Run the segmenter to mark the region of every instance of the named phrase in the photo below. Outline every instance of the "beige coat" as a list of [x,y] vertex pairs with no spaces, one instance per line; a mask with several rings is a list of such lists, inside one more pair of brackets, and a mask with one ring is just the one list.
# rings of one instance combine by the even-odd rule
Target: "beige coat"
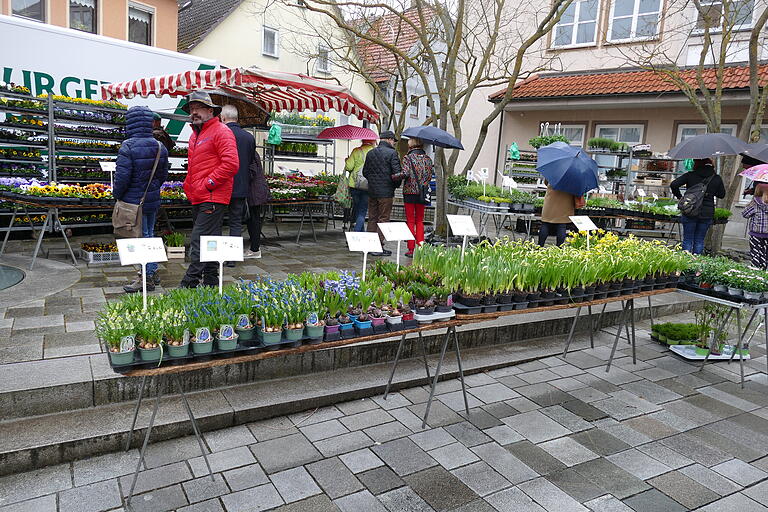
[[575,200],[575,196],[563,191],[555,190],[548,186],[544,201],[541,218],[544,222],[561,224],[570,223],[569,216],[574,216]]

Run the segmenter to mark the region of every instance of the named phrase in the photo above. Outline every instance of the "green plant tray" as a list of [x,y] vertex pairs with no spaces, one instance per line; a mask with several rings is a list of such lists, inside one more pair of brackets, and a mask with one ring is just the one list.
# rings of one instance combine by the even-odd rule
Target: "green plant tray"
[[190,347],[188,354],[186,356],[174,357],[170,356],[167,349],[163,350],[161,361],[142,361],[136,349],[133,362],[125,365],[113,365],[108,351],[106,354],[114,372],[123,373],[138,369],[150,369],[165,366],[183,364],[197,360],[204,360],[213,358],[228,357],[258,350],[258,347],[238,344],[236,348],[232,350],[221,351],[216,349],[214,343],[214,347],[210,353],[202,354],[194,354]]

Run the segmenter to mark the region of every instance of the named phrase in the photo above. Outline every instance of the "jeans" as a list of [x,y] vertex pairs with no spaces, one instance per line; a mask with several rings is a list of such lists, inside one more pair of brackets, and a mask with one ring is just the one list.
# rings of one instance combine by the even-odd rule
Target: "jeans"
[[426,205],[415,203],[404,203],[404,207],[407,225],[414,236],[415,240],[407,240],[408,251],[412,254],[417,244],[421,245],[424,241],[424,214]]
[[556,236],[556,245],[559,246],[565,242],[567,224],[561,223],[554,223],[542,222],[539,231],[538,244],[543,247],[545,244],[551,232],[554,231]]
[[369,198],[368,205],[369,214],[370,212],[367,232],[378,232],[382,247],[385,245],[385,239],[382,233],[377,228],[378,223],[385,223],[390,221],[391,212],[393,204],[393,198]]
[[365,221],[368,210],[368,202],[369,200],[367,191],[353,188],[349,188],[353,203],[352,218],[353,226],[352,230],[358,232],[363,232],[365,229]]
[[255,206],[247,205],[247,198],[233,198],[230,203],[229,208],[229,236],[242,236],[242,230],[243,218],[245,220],[250,239],[250,250],[254,252],[258,251],[260,247],[261,225],[261,217],[260,206]]
[[[142,237],[146,238],[150,238],[154,236],[154,229],[158,211],[154,210],[155,211],[143,211],[142,222]],[[148,276],[149,276],[157,272],[159,264],[152,262],[146,264],[146,271]]]
[[182,280],[182,285],[196,286],[202,278],[203,284],[209,286],[218,286],[218,270],[219,264],[215,262],[200,262],[200,235],[221,236],[223,220],[226,205],[218,203],[205,202],[192,206],[193,226],[191,235],[190,254],[190,264],[186,273]]
[[681,223],[683,227],[683,239],[682,246],[683,250],[696,254],[701,254],[704,249],[704,243],[707,232],[714,219],[706,219],[694,218],[681,215]]

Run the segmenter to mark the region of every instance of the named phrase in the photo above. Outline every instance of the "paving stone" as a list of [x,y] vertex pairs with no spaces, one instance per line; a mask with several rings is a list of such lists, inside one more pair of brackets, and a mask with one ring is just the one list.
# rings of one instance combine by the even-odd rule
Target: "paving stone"
[[768,478],[768,473],[765,472],[745,462],[738,459],[733,459],[714,466],[710,469],[743,486],[747,486],[764,479]]
[[673,471],[649,480],[650,484],[685,507],[690,510],[703,506],[720,498],[718,494],[709,489],[685,475],[676,471]]
[[499,444],[503,446],[523,440],[523,436],[518,433],[510,427],[505,425],[500,425],[483,430],[484,433]]
[[74,486],[80,486],[125,475],[132,474],[135,470],[139,455],[138,450],[130,450],[127,452],[117,452],[72,462]]
[[684,512],[688,509],[654,488],[624,500],[625,504],[629,505],[633,509],[637,511],[650,512]]
[[557,405],[541,409],[541,412],[573,432],[576,432],[591,429],[593,425],[579,416],[559,405]]
[[558,389],[546,383],[539,383],[517,388],[516,391],[524,397],[529,399],[542,407],[546,407],[559,404],[573,399],[573,396]]
[[[145,466],[149,469],[187,460],[201,455],[199,444],[194,436],[188,436],[181,438],[173,439],[156,443],[152,443],[152,448],[147,450],[145,457]],[[132,473],[135,468],[135,459],[133,466],[128,473]]]
[[347,467],[352,473],[358,473],[384,465],[384,464],[370,449],[366,448],[364,449],[345,454],[339,456],[339,458]]
[[[285,503],[291,503],[321,493],[320,489],[304,467],[299,467],[275,473],[270,476],[273,484],[279,493]],[[338,460],[334,460],[337,469],[341,466]]]
[[628,426],[652,439],[656,440],[671,436],[679,433],[679,430],[671,427],[664,423],[646,415],[626,420],[623,423]]
[[496,380],[511,389],[514,389],[521,386],[525,386],[529,384],[529,383],[521,379],[515,375],[507,376],[496,378]]
[[603,411],[615,419],[620,421],[644,414],[645,411],[616,397],[612,397],[607,399],[598,401],[593,403],[595,407]]
[[701,484],[720,495],[724,496],[739,490],[741,488],[730,480],[706,467],[697,463],[686,467],[681,468],[679,471],[693,480]]
[[426,451],[455,442],[457,440],[442,427],[426,430],[409,436],[411,440],[421,448]]
[[387,422],[393,421],[394,419],[391,415],[382,409],[377,408],[369,411],[365,411],[357,414],[340,418],[339,420],[349,431],[360,430]]
[[[134,494],[138,494],[150,490],[170,486],[177,483],[191,479],[192,475],[189,470],[187,464],[183,462],[178,462],[169,465],[140,472],[135,485]],[[120,486],[122,490],[123,496],[127,496],[129,493],[133,475],[127,475],[119,478]]]
[[496,509],[483,499],[478,499],[455,509],[450,512],[496,512]]
[[[652,439],[624,424],[611,419],[612,423],[601,425],[599,425],[599,428],[607,432],[613,436],[632,446],[636,446],[647,443],[652,441]],[[597,421],[595,424],[598,425]]]
[[615,497],[610,495],[604,495],[584,503],[584,505],[594,512],[633,512],[633,510]]
[[489,443],[484,445],[478,446],[472,449],[480,458],[486,462],[500,474],[512,483],[515,484],[540,476],[536,472],[507,450],[495,443]]
[[222,451],[230,449],[249,445],[255,443],[256,440],[249,429],[244,425],[232,427],[214,431],[204,433],[205,441],[213,452]]
[[321,458],[321,455],[309,441],[301,434],[291,435],[258,443],[249,447],[263,468],[268,473],[273,473],[312,462]]
[[730,455],[718,449],[704,445],[695,437],[683,433],[661,440],[661,443],[689,458],[705,466],[712,466],[731,459]]
[[511,486],[511,483],[491,468],[485,461],[481,461],[450,471],[473,491],[480,496],[486,496],[504,488]]
[[598,458],[573,467],[577,472],[603,490],[599,495],[609,493],[620,499],[633,495],[648,489],[648,484],[607,460],[603,458]]
[[283,504],[283,501],[278,492],[272,484],[267,484],[232,493],[221,498],[227,512],[250,512],[267,510]]
[[370,398],[364,398],[363,399],[355,400],[338,404],[336,404],[336,408],[346,416],[350,416],[362,412],[378,408],[378,404]]
[[544,477],[572,497],[577,501],[582,502],[594,499],[606,493],[606,491],[598,486],[593,482],[572,468],[553,472]]
[[374,494],[376,495],[404,485],[404,481],[388,467],[383,466],[356,475],[359,480]]
[[0,506],[9,504],[71,488],[72,484],[70,472],[68,464],[47,467],[37,470],[0,477]]
[[561,438],[545,442],[538,445],[541,449],[546,451],[551,455],[562,462],[567,466],[573,466],[599,457],[598,455],[569,437]]
[[762,445],[759,439],[749,445],[745,445],[731,437],[727,437],[707,427],[700,427],[689,431],[688,430],[687,435],[697,438],[704,444],[711,447],[716,448],[734,457],[747,461],[758,459],[768,453],[768,446]]
[[713,423],[723,418],[699,407],[697,407],[683,400],[672,402],[665,404],[664,410],[685,419],[696,427],[702,426],[709,423]]
[[476,398],[468,392],[466,397],[467,399],[465,404],[464,395],[462,391],[455,391],[435,396],[436,399],[444,404],[450,409],[459,413],[466,413],[466,406],[468,405],[470,409],[482,406],[484,402]]
[[533,371],[521,373],[516,376],[521,379],[530,384],[535,384],[557,379],[559,375],[554,373],[548,369],[542,369]]
[[[610,397],[607,393],[589,386],[577,389],[576,389],[569,392],[569,394],[578,400],[589,403]],[[600,411],[602,418],[605,414],[601,411]],[[578,378],[584,376],[577,376],[576,379],[581,380]],[[589,377],[593,377],[590,374]]]
[[[405,407],[402,408],[394,409],[388,411],[396,420],[404,425],[414,432],[420,432],[432,427],[430,425],[425,428],[422,427],[422,419]],[[444,407],[441,403],[440,405]]]
[[[386,400],[381,396],[373,397],[372,400],[380,407],[385,410],[408,406],[413,403],[400,392],[396,392],[394,393],[390,393]],[[424,401],[429,397],[424,397]]]
[[462,422],[444,427],[446,432],[448,433],[465,446],[470,447],[489,442],[491,439],[480,430],[469,422]]
[[598,378],[616,386],[617,386],[641,379],[639,376],[615,366],[612,366],[609,372],[605,372],[605,367],[595,367],[586,369],[587,372]]
[[[470,423],[481,430],[496,426],[503,425],[503,423],[496,417],[482,408],[470,409],[470,414],[467,419]],[[499,402],[499,404],[508,407],[506,404]]]
[[752,499],[759,503],[765,504],[768,503],[768,481],[764,481],[752,487],[750,487],[744,490],[743,493]]
[[564,392],[569,392],[573,390],[582,388],[587,386],[583,382],[571,377],[564,378],[548,381],[549,384]]
[[410,435],[413,432],[401,423],[396,421],[387,423],[368,428],[363,431],[365,435],[366,435],[376,443],[381,443]]
[[155,490],[133,497],[130,504],[130,510],[133,512],[157,512],[174,511],[188,504],[187,500],[182,489],[181,485],[175,485]]
[[449,470],[477,461],[478,457],[466,447],[458,442],[432,450],[427,453],[437,461],[440,465]]
[[340,509],[332,502],[328,496],[322,495],[318,495],[293,503],[281,506],[273,511],[276,512],[340,512]]
[[[431,405],[427,425],[431,427],[436,427],[448,425],[464,421],[462,417],[453,410],[438,400],[434,400]],[[421,418],[423,418],[426,408],[426,403],[419,403],[405,408],[419,418],[418,425],[421,426]],[[410,425],[398,417],[397,419],[410,428]],[[390,411],[391,415],[394,412]],[[463,408],[463,403],[461,407]]]
[[713,386],[708,386],[697,389],[698,393],[710,397],[745,411],[752,411],[759,408],[760,406],[754,403],[725,392]]
[[182,485],[190,503],[195,503],[228,494],[230,490],[221,474],[216,473],[213,480],[207,475],[196,479],[183,482]]
[[283,437],[290,436],[300,431],[294,426],[294,422],[290,419],[285,417],[279,417],[248,424],[248,428],[259,442],[266,441]]
[[635,449],[631,449],[606,457],[610,462],[643,480],[668,472],[670,468],[649,456]]
[[[674,392],[662,386],[646,380],[641,380],[623,385],[622,388],[645,400],[654,404],[660,404],[682,398],[682,395]],[[639,371],[637,374],[640,375]]]
[[323,407],[307,412],[296,413],[288,416],[289,420],[295,425],[301,426],[305,426],[316,423],[319,423],[345,416],[342,412],[334,406],[329,406],[327,407]]
[[378,496],[379,501],[391,512],[433,512],[433,509],[412,489],[408,487],[403,487],[384,493]]
[[519,484],[517,487],[543,507],[548,511],[575,512],[586,512],[587,509],[556,486],[544,478],[540,478]]
[[527,439],[534,443],[538,443],[566,435],[571,433],[568,429],[538,411],[532,411],[503,419],[504,423],[508,425]]
[[257,486],[269,483],[269,479],[258,464],[254,464],[247,466],[223,472],[224,477],[232,491],[238,491]]
[[0,512],[57,512],[57,502],[55,493],[45,496],[5,506],[0,506]]
[[394,440],[372,448],[372,451],[397,473],[400,476],[402,476],[423,470],[436,464],[434,460],[430,457],[408,438],[403,439]]
[[105,481],[86,485],[63,491],[59,493],[59,508],[60,512],[100,512],[121,506],[122,501],[116,479]]
[[329,439],[315,442],[314,445],[325,457],[330,457],[357,450],[373,445],[375,443],[363,432],[359,431],[356,431],[345,434],[339,435]]
[[[343,465],[339,459],[334,457],[306,465],[307,470],[322,488],[325,493],[333,499],[348,494],[364,489],[363,486],[347,468]],[[290,501],[283,495],[287,502]]]
[[470,388],[469,393],[486,404],[508,400],[519,397],[520,394],[508,387],[500,383],[494,382],[494,383],[482,386]]
[[[252,464],[257,461],[247,446],[240,447],[218,452],[208,454],[208,459],[211,469],[214,473]],[[188,462],[192,470],[193,474],[196,478],[209,474],[208,468],[203,457],[201,456],[189,460]]]
[[223,507],[218,499],[211,499],[209,500],[184,507],[177,509],[177,512],[225,512]]
[[570,436],[573,439],[590,450],[602,456],[608,456],[630,448],[629,445],[612,435],[600,429],[592,429],[587,431],[577,433]]
[[494,508],[500,512],[546,512],[544,508],[535,503],[530,497],[517,488],[513,487],[498,492],[485,498]]
[[767,512],[768,508],[741,493],[737,493],[721,499],[702,508],[697,512],[732,512],[736,511],[741,512]]
[[508,405],[517,411],[517,413],[521,413],[533,411],[540,409],[541,407],[540,405],[524,397],[521,397],[503,402]]
[[583,374],[585,371],[573,365],[567,363],[549,368],[552,372],[562,377],[567,378],[574,377],[572,376]]
[[455,476],[441,467],[435,467],[406,476],[404,480],[409,486],[435,510],[451,510],[476,499],[477,495]]
[[565,469],[566,465],[538,446],[533,444],[530,441],[524,440],[505,446],[507,450],[519,459],[524,461],[529,466],[537,473],[541,475],[546,475],[552,472]]
[[657,441],[646,445],[637,446],[637,450],[651,457],[672,469],[677,469],[692,464],[692,460],[665,446]]
[[359,512],[363,511],[370,512],[387,512],[386,508],[382,505],[380,501],[368,491],[364,490],[357,493],[342,497],[334,501],[334,502],[342,512]]
[[317,423],[302,427],[299,429],[309,440],[313,442],[329,438],[349,432],[349,430],[340,422],[336,418],[322,423]]

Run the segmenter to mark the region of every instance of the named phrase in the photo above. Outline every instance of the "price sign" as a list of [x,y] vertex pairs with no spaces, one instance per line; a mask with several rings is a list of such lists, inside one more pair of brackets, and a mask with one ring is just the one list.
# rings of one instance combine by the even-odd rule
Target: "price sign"
[[599,193],[605,194],[609,193],[608,189],[605,187],[601,185],[599,187]]
[[466,179],[469,181],[475,181],[474,172],[472,169],[468,169],[466,173]]
[[645,197],[646,195],[646,193],[644,189],[640,188],[639,187],[636,191],[637,195],[641,197]]
[[110,186],[114,186],[113,181],[114,174],[116,171],[116,161],[100,161],[99,164],[103,172],[108,172],[110,177]]
[[452,232],[458,236],[477,236],[478,233],[472,217],[468,215],[447,215],[447,219],[449,223]]
[[363,232],[346,232],[345,234],[349,250],[353,252],[362,252],[366,253],[373,252],[382,252],[382,247],[377,233]]
[[597,230],[598,228],[588,216],[569,216],[569,218],[573,223],[579,231],[586,231]]
[[378,223],[377,225],[380,230],[387,241],[416,240],[405,222],[389,222],[387,223]]
[[129,238],[125,239],[116,239],[121,265],[133,265],[138,264],[142,265],[152,262],[163,262],[168,260],[162,238]]
[[519,188],[517,183],[512,177],[508,176],[503,176],[502,179],[502,187],[504,188],[515,189]]
[[478,182],[486,182],[489,175],[489,171],[488,168],[483,168],[479,171],[474,172],[474,180]]
[[200,262],[207,262],[243,261],[243,241],[242,237],[219,236],[200,236]]
[[658,200],[659,197],[658,196],[656,193],[653,193],[652,196],[654,200]]

